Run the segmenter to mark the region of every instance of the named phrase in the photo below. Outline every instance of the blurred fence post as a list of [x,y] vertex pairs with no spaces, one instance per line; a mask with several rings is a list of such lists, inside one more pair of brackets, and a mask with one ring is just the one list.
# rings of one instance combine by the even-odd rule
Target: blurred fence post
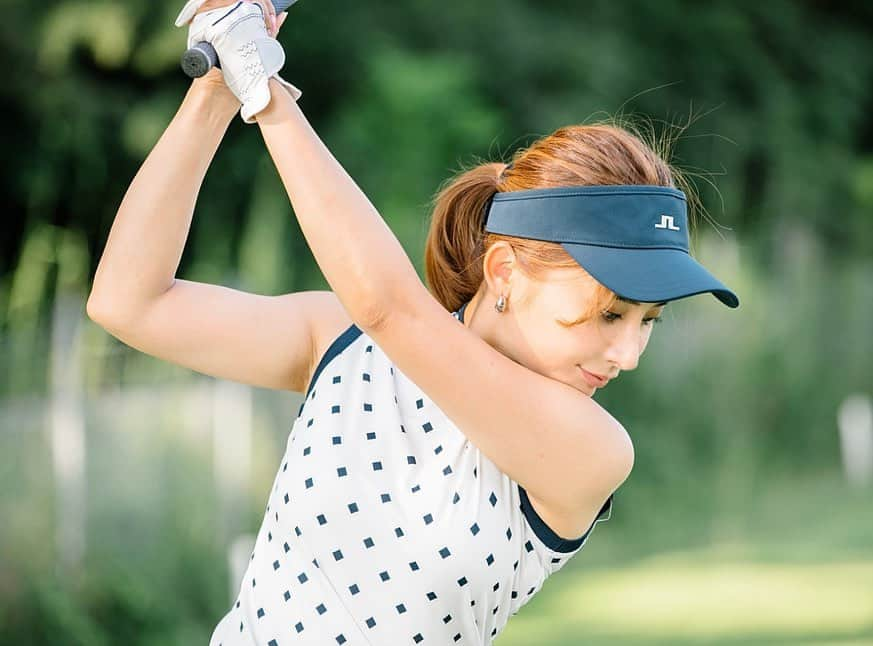
[[873,405],[869,396],[862,394],[853,394],[845,398],[838,408],[838,425],[840,437],[843,468],[848,481],[851,485],[861,487],[866,485],[873,481]]
[[217,379],[213,382],[213,438],[214,474],[220,509],[220,525],[223,538],[228,541],[238,530],[241,520],[241,508],[247,498],[251,469],[252,405],[252,390],[250,386],[232,381]]
[[236,535],[242,520],[242,509],[245,502],[251,473],[252,414],[253,397],[252,388],[244,384],[225,380],[214,380],[213,385],[213,427],[214,471],[219,503],[220,523],[223,538],[229,545],[228,553],[230,600],[234,602],[238,593],[239,585],[249,561],[256,538],[248,534]]
[[62,291],[57,293],[54,303],[51,334],[49,424],[55,488],[55,503],[57,562],[68,571],[76,569],[81,565],[85,550],[86,483],[84,474],[86,455],[84,405],[82,386],[82,337],[81,332],[85,299],[79,294]]
[[242,579],[251,557],[256,541],[256,535],[247,533],[238,536],[232,541],[228,550],[228,561],[230,576],[229,586],[230,590],[230,603],[232,604],[237,600]]

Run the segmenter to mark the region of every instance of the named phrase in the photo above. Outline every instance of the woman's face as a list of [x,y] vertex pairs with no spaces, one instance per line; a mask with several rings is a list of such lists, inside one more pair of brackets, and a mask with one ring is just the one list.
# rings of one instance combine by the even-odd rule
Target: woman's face
[[660,316],[666,303],[638,303],[621,299],[604,312],[595,312],[586,322],[571,324],[584,315],[595,295],[596,282],[591,277],[576,270],[553,271],[547,281],[540,283],[527,282],[526,289],[528,300],[516,308],[520,329],[525,331],[531,367],[541,373],[563,382],[589,395],[607,385],[595,377],[614,378],[621,372],[635,369],[649,341],[656,318]]
[[[493,311],[493,302],[489,303],[489,318],[493,313],[495,329],[491,336],[500,350],[515,361],[539,373],[564,383],[590,396],[605,385],[596,376],[613,379],[621,372],[635,369],[649,341],[656,318],[660,316],[666,303],[640,303],[620,299],[605,312],[595,312],[586,322],[570,325],[585,314],[595,294],[596,281],[580,269],[552,270],[542,282],[530,279],[515,267],[508,273],[495,272],[489,282],[488,300],[502,293],[508,294],[506,311],[499,314]],[[508,284],[500,278],[512,279]]]

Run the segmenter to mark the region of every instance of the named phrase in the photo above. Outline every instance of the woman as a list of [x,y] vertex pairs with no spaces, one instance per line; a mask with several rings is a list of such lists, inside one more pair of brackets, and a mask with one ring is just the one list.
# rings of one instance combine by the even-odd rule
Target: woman
[[[210,644],[318,644],[489,644],[517,611],[584,545],[596,522],[609,519],[614,493],[633,468],[633,447],[626,429],[590,397],[621,371],[635,368],[666,302],[707,291],[734,308],[737,297],[689,256],[685,200],[668,165],[638,138],[620,128],[604,125],[564,127],[514,155],[513,164],[488,163],[459,175],[437,195],[426,251],[428,290],[375,208],[316,136],[295,102],[300,91],[276,76],[285,58],[274,37],[281,23],[265,4],[192,1],[176,23],[190,24],[189,43],[207,39],[217,48],[223,69],[193,81],[177,113],[133,180],[113,224],[88,303],[90,317],[134,348],[204,373],[263,387],[305,392],[236,601],[216,628]],[[259,129],[288,193],[300,226],[333,291],[260,296],[174,278],[202,179],[236,110]]]

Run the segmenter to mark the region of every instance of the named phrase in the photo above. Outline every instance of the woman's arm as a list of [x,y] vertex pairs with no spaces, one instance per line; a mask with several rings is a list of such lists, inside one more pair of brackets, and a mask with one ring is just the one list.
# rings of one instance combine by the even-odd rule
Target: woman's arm
[[270,79],[272,99],[267,107],[257,115],[257,122],[289,196],[302,231],[326,279],[354,322],[365,330],[384,315],[396,301],[393,295],[407,293],[415,288],[424,289],[415,269],[398,240],[366,196],[333,156],[312,128],[294,100],[275,80]]
[[137,173],[126,193],[116,215],[102,256],[97,269],[87,307],[89,315],[96,320],[117,321],[135,320],[148,304],[172,286],[189,230],[198,193],[208,167],[229,124],[239,109],[239,102],[227,88],[218,70],[212,70],[208,75],[193,81],[177,112]]
[[425,288],[399,242],[364,195],[315,134],[294,101],[281,86],[271,81],[272,101],[256,119],[294,207],[300,226],[325,276],[353,321],[377,343],[395,365],[431,399],[498,468],[524,487],[551,519],[570,531],[590,525],[607,498],[627,478],[633,463],[633,448],[628,433],[603,407],[573,387],[535,372],[506,357],[453,318]]

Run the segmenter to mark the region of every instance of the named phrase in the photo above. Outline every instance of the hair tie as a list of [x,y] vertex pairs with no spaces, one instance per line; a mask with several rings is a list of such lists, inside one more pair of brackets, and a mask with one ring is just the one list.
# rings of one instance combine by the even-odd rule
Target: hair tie
[[506,172],[512,168],[513,166],[513,162],[510,162],[502,171],[498,178],[498,182],[502,181],[504,179]]

